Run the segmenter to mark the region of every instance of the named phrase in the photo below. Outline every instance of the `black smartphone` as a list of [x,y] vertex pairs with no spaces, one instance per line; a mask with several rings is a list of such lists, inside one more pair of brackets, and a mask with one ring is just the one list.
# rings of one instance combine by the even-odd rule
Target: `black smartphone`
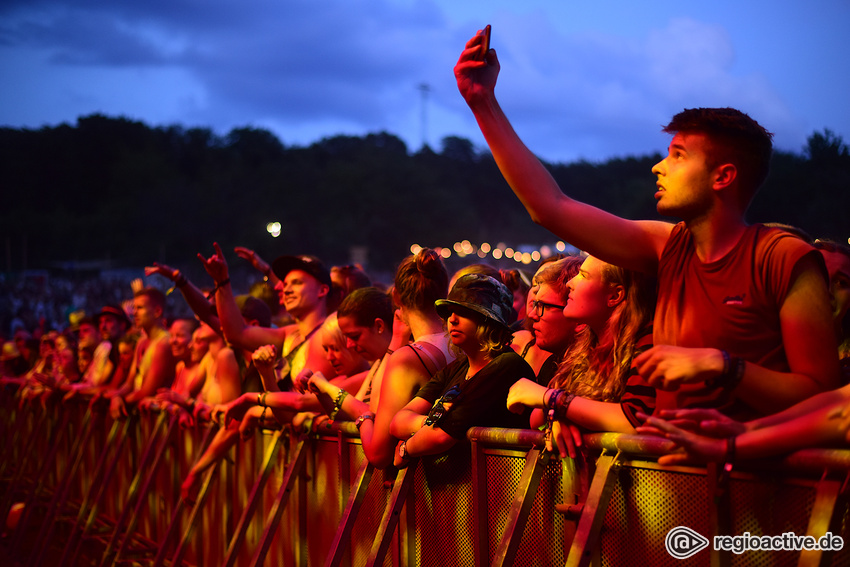
[[483,31],[484,39],[482,45],[481,51],[479,56],[479,60],[485,60],[486,56],[489,51],[490,47],[491,29],[491,25],[487,24]]

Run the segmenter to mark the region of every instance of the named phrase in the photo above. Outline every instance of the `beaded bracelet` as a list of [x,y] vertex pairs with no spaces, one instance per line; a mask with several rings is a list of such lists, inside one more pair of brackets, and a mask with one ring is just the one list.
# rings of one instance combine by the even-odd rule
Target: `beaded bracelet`
[[546,420],[550,427],[555,420],[556,416],[556,405],[559,397],[564,394],[564,390],[560,389],[554,389],[548,400],[548,410],[546,414]]
[[333,412],[329,416],[331,421],[335,421],[336,417],[341,409],[343,401],[348,394],[345,390],[341,389],[340,390],[335,399]]

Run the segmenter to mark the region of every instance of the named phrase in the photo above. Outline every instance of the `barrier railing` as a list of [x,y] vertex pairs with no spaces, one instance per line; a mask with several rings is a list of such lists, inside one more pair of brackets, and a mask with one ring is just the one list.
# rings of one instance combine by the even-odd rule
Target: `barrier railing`
[[[348,422],[308,435],[266,430],[238,444],[206,473],[196,504],[189,506],[180,499],[180,483],[219,427],[210,423],[182,430],[171,415],[153,413],[115,422],[83,403],[29,402],[21,407],[8,390],[2,397],[0,460],[0,514],[22,509],[16,525],[5,534],[16,560],[27,565],[92,563],[110,565],[133,561],[156,565],[458,565],[682,565],[664,546],[669,531],[683,525],[713,541],[714,535],[780,536],[787,533],[820,537],[829,532],[846,540],[850,534],[847,509],[850,450],[805,450],[780,459],[738,465],[727,482],[714,466],[661,468],[654,460],[670,448],[665,440],[607,433],[584,436],[587,458],[558,460],[542,449],[542,434],[535,431],[474,428],[468,434],[468,442],[439,457],[418,459],[398,474],[374,469],[366,462],[355,427]],[[690,557],[688,565],[850,565],[850,549],[737,553],[709,548]]]

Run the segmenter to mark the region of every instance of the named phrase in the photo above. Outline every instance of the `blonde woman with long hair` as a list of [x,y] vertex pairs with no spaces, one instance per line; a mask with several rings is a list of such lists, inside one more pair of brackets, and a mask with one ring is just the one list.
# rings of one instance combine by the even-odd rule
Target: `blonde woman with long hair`
[[568,284],[569,295],[563,313],[566,319],[583,326],[578,330],[574,344],[569,349],[548,388],[527,380],[521,380],[512,387],[508,399],[508,407],[513,411],[521,411],[526,407],[539,408],[532,416],[532,426],[537,427],[547,420],[562,456],[574,455],[573,443],[581,444],[576,428],[570,429],[569,437],[560,433],[566,424],[599,431],[633,432],[640,423],[636,414],[640,412],[651,415],[654,408],[655,390],[640,377],[633,365],[634,357],[652,346],[651,322],[654,306],[654,284],[642,274],[620,268],[590,256],[583,262],[578,274]]

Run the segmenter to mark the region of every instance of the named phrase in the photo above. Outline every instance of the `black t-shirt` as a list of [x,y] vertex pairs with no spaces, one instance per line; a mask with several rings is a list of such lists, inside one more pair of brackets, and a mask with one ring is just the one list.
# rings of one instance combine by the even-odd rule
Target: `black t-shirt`
[[510,388],[519,378],[527,378],[534,381],[535,377],[532,368],[514,351],[507,349],[498,355],[467,382],[465,378],[469,367],[467,359],[457,360],[436,373],[432,379],[420,389],[416,396],[427,400],[432,406],[447,391],[455,385],[461,388],[461,393],[452,404],[444,416],[435,426],[441,428],[454,439],[465,440],[468,428],[476,427],[529,428],[529,412],[520,415],[510,412],[507,408],[507,395]]

